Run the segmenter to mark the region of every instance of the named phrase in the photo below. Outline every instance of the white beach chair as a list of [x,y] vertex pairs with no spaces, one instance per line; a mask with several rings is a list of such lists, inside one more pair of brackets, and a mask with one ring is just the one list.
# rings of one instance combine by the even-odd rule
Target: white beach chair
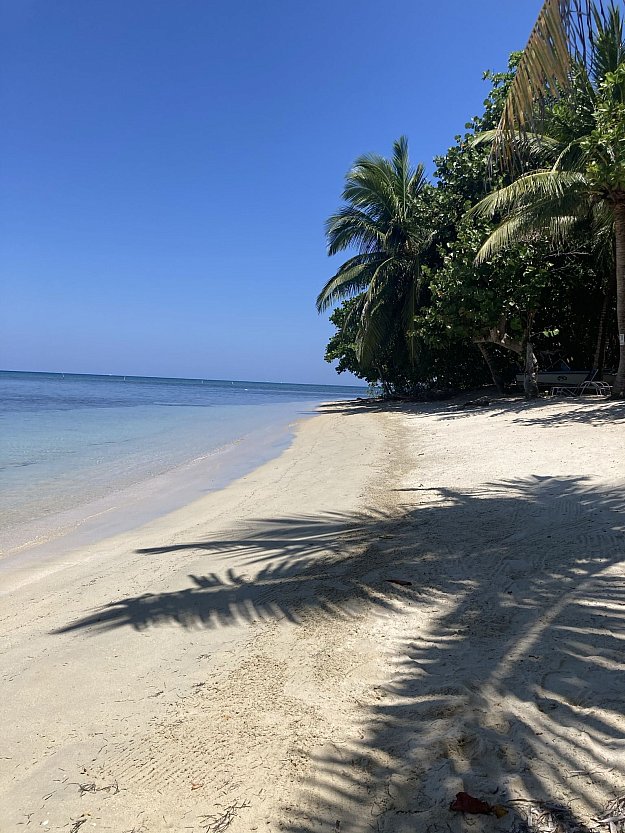
[[609,396],[611,392],[611,387],[608,383],[601,381],[596,381],[595,378],[598,374],[598,370],[593,370],[588,376],[579,386],[561,386],[552,388],[552,395],[581,396],[588,393],[594,394],[600,396]]

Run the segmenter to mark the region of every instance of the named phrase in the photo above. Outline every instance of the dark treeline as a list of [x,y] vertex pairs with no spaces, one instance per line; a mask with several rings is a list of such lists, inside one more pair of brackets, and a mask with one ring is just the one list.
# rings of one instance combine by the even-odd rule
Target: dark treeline
[[493,383],[500,389],[525,370],[527,396],[536,395],[536,369],[562,365],[601,373],[618,370],[613,394],[622,396],[625,383],[625,277],[625,42],[622,12],[617,4],[605,9],[588,5],[588,42],[583,53],[570,48],[564,78],[542,98],[531,88],[532,119],[506,134],[501,131],[512,102],[530,74],[523,62],[528,51],[512,55],[507,72],[483,76],[490,86],[482,114],[471,119],[446,154],[435,159],[434,182],[425,179],[423,166],[410,164],[407,139],[396,140],[391,158],[370,154],[358,158],[344,180],[343,206],[325,223],[329,255],[349,255],[322,289],[316,304],[320,311],[336,306],[330,317],[337,330],[327,346],[326,359],[391,395],[418,395],[427,390],[463,389]]

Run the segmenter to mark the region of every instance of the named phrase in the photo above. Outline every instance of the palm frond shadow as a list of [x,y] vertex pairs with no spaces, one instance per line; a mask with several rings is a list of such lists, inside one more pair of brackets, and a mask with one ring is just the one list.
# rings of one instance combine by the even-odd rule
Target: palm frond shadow
[[[393,618],[422,607],[426,624],[389,647],[389,657],[396,658],[392,678],[382,697],[361,708],[360,739],[318,751],[302,789],[300,808],[285,808],[283,829],[297,833],[339,829],[383,831],[461,829],[461,819],[446,809],[455,792],[465,789],[493,803],[524,797],[559,803],[570,818],[562,831],[583,830],[589,812],[600,812],[597,795],[610,797],[625,785],[625,740],[620,733],[625,685],[625,593],[624,560],[625,502],[621,484],[599,489],[583,478],[534,477],[487,484],[471,493],[449,490],[406,492],[406,503],[398,514],[371,513],[266,519],[226,539],[192,542],[142,551],[151,558],[217,553],[237,558],[237,569],[189,575],[189,586],[180,591],[122,598],[61,630],[86,630],[93,635],[118,627],[146,628],[166,622],[186,627],[226,627],[241,620],[285,618],[297,625],[313,612],[336,620],[376,608]],[[518,812],[498,823],[498,829],[524,830]],[[389,577],[412,581],[410,588],[389,584]],[[358,808],[374,806],[375,814],[364,818]]]
[[176,592],[155,594],[149,593],[117,600],[76,622],[71,623],[57,632],[89,629],[92,634],[126,626],[141,629],[167,622],[189,628],[226,626],[237,622],[273,618],[286,618],[297,624],[310,611],[323,611],[331,617],[349,617],[359,603],[366,601],[384,608],[392,608],[392,596],[406,592],[399,589],[389,592],[381,579],[370,584],[362,578],[373,567],[373,553],[370,547],[368,562],[354,558],[354,552],[360,549],[373,524],[392,525],[397,521],[374,512],[359,517],[328,513],[324,516],[301,516],[297,518],[259,519],[244,537],[191,542],[139,550],[143,555],[152,556],[189,552],[226,555],[235,558],[240,565],[269,563],[252,574],[229,567],[224,574],[189,575],[189,587]]
[[[444,493],[446,510],[429,509],[439,519],[429,526],[439,569],[433,574],[421,558],[420,581],[434,600],[441,595],[452,603],[429,630],[392,646],[393,655],[402,657],[382,701],[368,706],[361,725],[362,739],[340,747],[329,745],[317,755],[311,768],[316,774],[303,785],[301,807],[319,807],[318,813],[292,811],[288,833],[309,833],[330,828],[332,818],[352,825],[360,807],[374,807],[353,829],[392,833],[467,829],[464,820],[447,809],[456,792],[462,790],[511,808],[508,818],[497,822],[497,830],[529,831],[555,828],[562,833],[591,833],[590,814],[599,814],[607,800],[625,791],[625,738],[621,732],[625,678],[625,591],[624,560],[625,502],[621,488],[600,491],[580,479],[534,478],[493,484],[474,496]],[[471,504],[473,522],[482,532],[479,560],[466,539],[466,522],[453,509]],[[515,801],[529,796],[535,808],[543,801],[551,816],[546,827],[535,827],[526,819],[528,804]],[[494,819],[473,820],[474,830],[492,830]]]

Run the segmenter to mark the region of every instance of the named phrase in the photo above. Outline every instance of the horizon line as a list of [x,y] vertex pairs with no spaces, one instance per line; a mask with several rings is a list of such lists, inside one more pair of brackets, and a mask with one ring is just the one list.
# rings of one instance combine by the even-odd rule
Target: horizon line
[[200,377],[171,377],[134,374],[110,373],[91,373],[68,371],[44,371],[0,369],[0,373],[63,376],[83,376],[95,377],[112,380],[140,380],[144,379],[164,381],[213,382],[230,382],[244,384],[296,385],[307,387],[336,387],[360,389],[366,389],[366,385],[360,385],[333,383],[280,382],[268,380],[222,379],[211,379]]

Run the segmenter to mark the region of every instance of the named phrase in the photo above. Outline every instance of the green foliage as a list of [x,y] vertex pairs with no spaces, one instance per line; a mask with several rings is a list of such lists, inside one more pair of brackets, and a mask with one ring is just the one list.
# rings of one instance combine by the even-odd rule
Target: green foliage
[[[625,227],[616,223],[616,216],[625,213],[625,32],[619,9],[614,4],[606,10],[594,5],[592,37],[588,37],[587,52],[570,56],[570,71],[557,103],[551,105],[538,126],[540,137],[554,155],[535,171],[527,173],[489,194],[469,212],[469,217],[500,220],[478,252],[476,263],[490,263],[496,255],[509,251],[523,243],[542,240],[551,245],[554,252],[574,252],[581,237],[583,249],[594,255],[589,274],[602,273],[599,285],[607,285],[612,274],[616,277],[616,315],[619,332],[625,334]],[[619,396],[625,395],[625,349],[621,349],[614,393]],[[588,291],[593,282],[587,279]]]
[[[620,14],[612,6],[597,22],[590,69],[576,56],[569,61],[567,83],[532,122],[539,131],[508,132],[508,141],[514,143],[515,169],[498,171],[493,166],[492,148],[522,54],[512,54],[507,72],[484,74],[491,86],[482,114],[471,119],[446,154],[436,158],[435,185],[426,183],[422,166],[410,167],[406,139],[396,142],[391,160],[372,155],[360,157],[345,179],[344,206],[327,221],[328,254],[352,253],[325,285],[316,302],[320,311],[342,301],[330,317],[337,330],[327,346],[326,360],[393,394],[417,393],[425,388],[465,388],[489,382],[488,370],[477,344],[488,344],[491,365],[511,377],[528,339],[544,354],[550,353],[578,367],[590,367],[595,354],[605,292],[614,274],[613,218],[610,205],[625,198],[625,45]],[[517,82],[513,94],[525,95]]]
[[597,92],[594,128],[579,142],[588,159],[586,174],[589,186],[594,191],[610,199],[617,193],[625,194],[625,61],[612,72],[607,72],[601,81]]
[[419,340],[419,350],[412,361],[408,355],[402,333],[398,330],[395,335],[375,357],[375,367],[363,367],[359,361],[355,344],[358,326],[357,319],[352,315],[359,302],[359,297],[345,301],[333,311],[330,319],[337,329],[326,347],[325,360],[329,362],[337,362],[336,369],[338,373],[349,372],[373,386],[380,386],[386,395],[420,395],[429,389],[444,390],[486,384],[489,379],[486,368],[481,365],[478,352],[471,349],[467,352],[466,345],[461,339],[446,339],[445,344],[435,345]]
[[[414,343],[412,321],[420,299],[421,281],[421,259],[430,242],[430,234],[424,196],[428,189],[422,164],[412,168],[409,161],[407,140],[403,137],[395,142],[391,160],[372,154],[359,157],[346,177],[343,193],[344,206],[329,218],[326,224],[329,256],[355,248],[358,253],[348,259],[326,283],[317,299],[317,309],[322,312],[337,301],[359,295],[359,301],[351,308],[350,321],[356,322],[354,349],[363,372],[373,373],[381,355],[387,355],[392,345],[402,353],[407,350],[410,362],[414,362],[416,347]],[[403,365],[403,354],[397,360]]]
[[380,376],[379,371],[372,371],[369,375],[359,364],[356,344],[358,333],[358,321],[354,313],[360,301],[360,296],[345,301],[333,311],[330,317],[330,321],[336,328],[336,332],[330,339],[327,345],[324,358],[329,363],[337,362],[336,369],[337,373],[349,372],[371,384],[380,383]]

